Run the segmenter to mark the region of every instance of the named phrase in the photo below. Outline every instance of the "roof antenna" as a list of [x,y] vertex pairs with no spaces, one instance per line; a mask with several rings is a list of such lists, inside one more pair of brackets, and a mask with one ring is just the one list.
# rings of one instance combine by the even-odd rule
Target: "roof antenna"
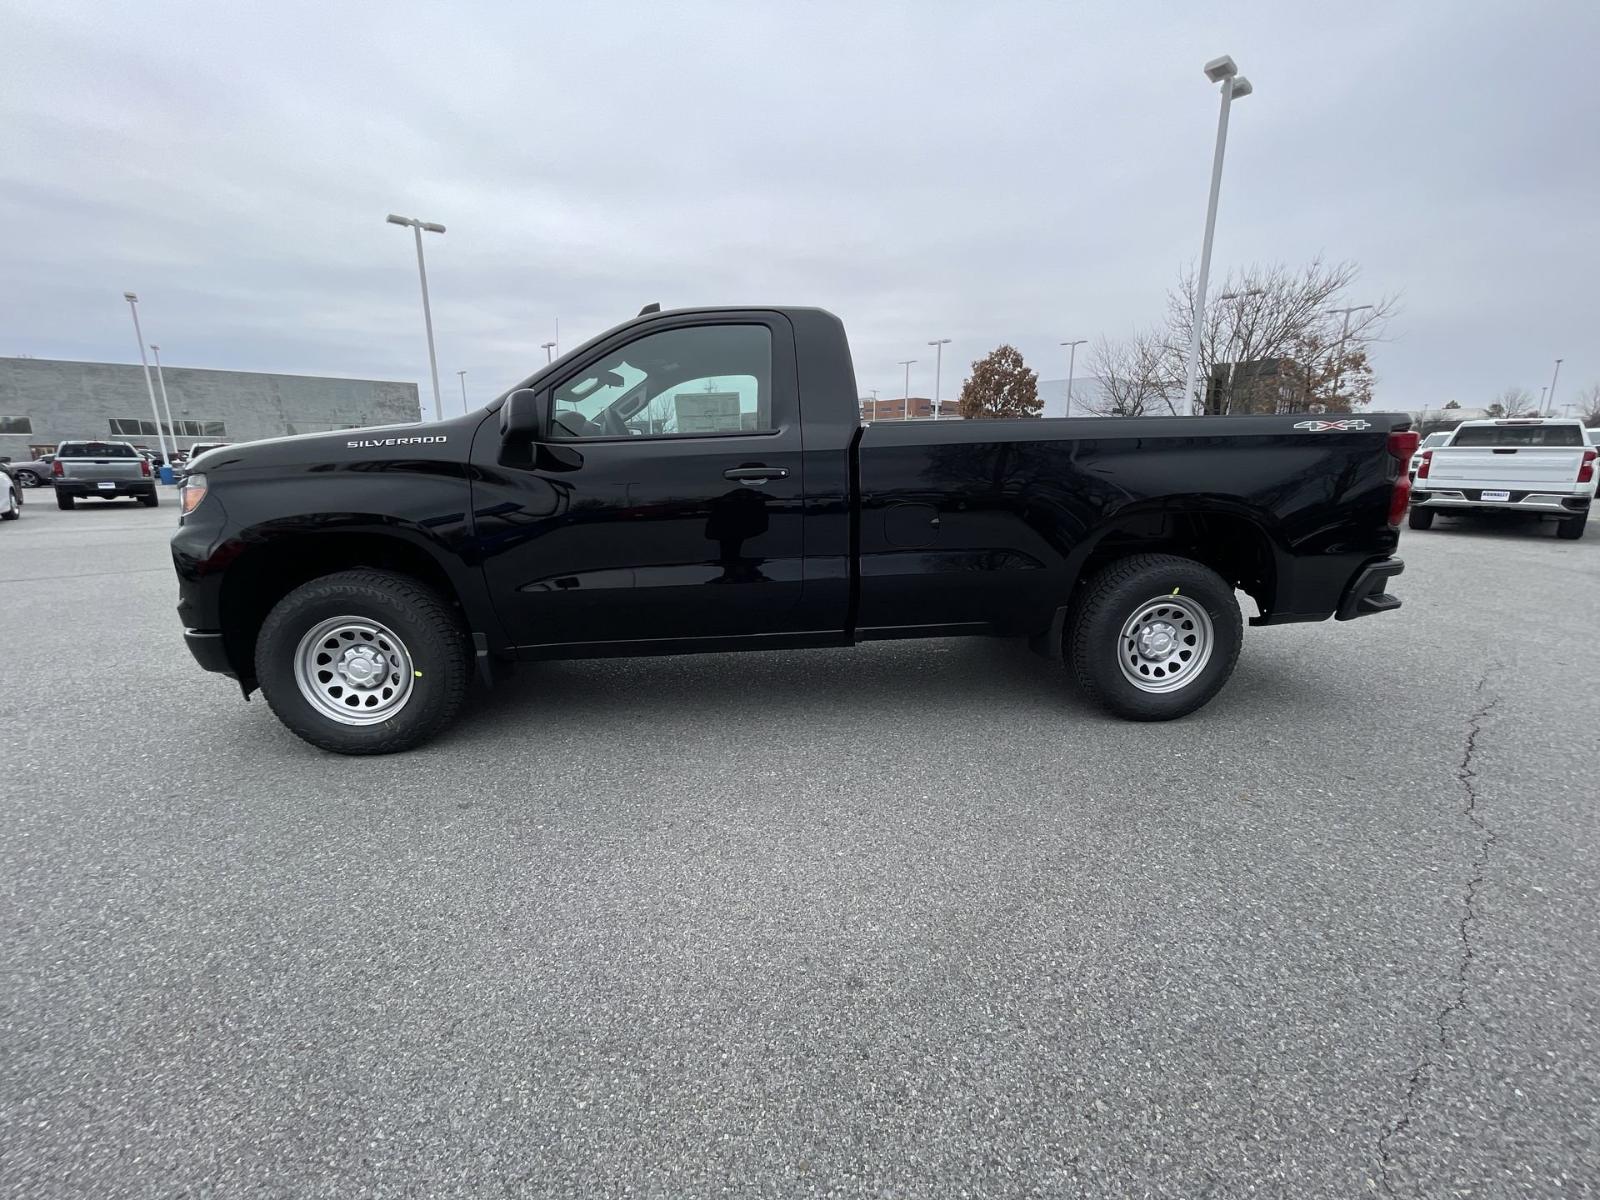
[[654,302],[644,306],[640,311],[638,316],[642,316],[661,312],[661,306],[659,302]]

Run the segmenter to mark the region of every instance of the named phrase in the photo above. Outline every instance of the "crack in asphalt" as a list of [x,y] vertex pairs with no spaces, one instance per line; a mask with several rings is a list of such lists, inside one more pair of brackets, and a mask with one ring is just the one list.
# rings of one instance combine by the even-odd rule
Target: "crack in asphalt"
[[1483,723],[1500,702],[1499,696],[1481,700],[1491,674],[1501,666],[1496,664],[1480,678],[1473,692],[1481,701],[1467,719],[1467,733],[1456,777],[1466,800],[1462,811],[1480,843],[1471,863],[1471,875],[1464,885],[1463,912],[1458,925],[1459,952],[1454,977],[1454,995],[1435,1017],[1436,1037],[1431,1040],[1408,1079],[1400,1114],[1380,1135],[1377,1146],[1381,1173],[1380,1182],[1385,1195],[1395,1195],[1393,1175],[1395,1163],[1388,1144],[1410,1126],[1420,1110],[1421,1094],[1436,1063],[1431,1052],[1435,1045],[1441,1050],[1450,1048],[1450,1018],[1467,1008],[1468,975],[1475,957],[1471,928],[1482,920],[1477,905],[1491,851],[1497,836],[1479,814],[1475,757]]

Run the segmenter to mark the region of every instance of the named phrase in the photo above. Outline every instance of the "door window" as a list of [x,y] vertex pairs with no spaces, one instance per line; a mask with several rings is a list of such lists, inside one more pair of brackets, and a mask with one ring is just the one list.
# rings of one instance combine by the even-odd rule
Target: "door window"
[[771,412],[772,338],[765,325],[724,324],[672,329],[647,335],[609,354],[557,388],[553,396],[551,437],[557,438],[695,435],[770,432],[773,428]]

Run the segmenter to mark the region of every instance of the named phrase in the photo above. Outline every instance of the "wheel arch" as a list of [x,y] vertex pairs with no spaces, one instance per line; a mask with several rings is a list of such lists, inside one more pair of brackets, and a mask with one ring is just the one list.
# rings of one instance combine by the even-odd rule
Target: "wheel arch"
[[1033,639],[1036,651],[1055,659],[1061,655],[1065,627],[1072,607],[1086,582],[1105,567],[1122,558],[1145,553],[1169,553],[1198,562],[1215,571],[1236,588],[1250,595],[1264,616],[1276,609],[1288,551],[1266,517],[1246,506],[1217,501],[1192,501],[1167,499],[1122,507],[1082,537],[1066,560],[1070,592],[1055,611],[1049,628]]
[[256,529],[240,537],[221,553],[226,561],[218,593],[218,615],[227,656],[247,694],[255,686],[254,659],[256,640],[267,614],[284,596],[308,581],[341,571],[364,568],[400,573],[424,583],[460,613],[464,629],[502,639],[466,568],[458,562],[453,566],[429,539],[400,525],[383,528],[351,528],[321,531]]
[[1245,506],[1213,501],[1172,503],[1165,501],[1122,508],[1090,533],[1075,550],[1074,577],[1079,582],[1116,559],[1139,553],[1172,553],[1204,564],[1253,597],[1264,612],[1271,611],[1279,582],[1281,561],[1288,553],[1262,514]]

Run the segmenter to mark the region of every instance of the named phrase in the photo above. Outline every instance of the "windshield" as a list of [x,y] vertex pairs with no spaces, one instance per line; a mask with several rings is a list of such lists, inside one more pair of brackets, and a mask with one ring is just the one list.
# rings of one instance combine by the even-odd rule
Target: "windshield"
[[1451,448],[1468,447],[1581,447],[1585,444],[1581,428],[1574,424],[1464,426],[1458,429],[1451,444]]
[[1450,431],[1430,433],[1423,441],[1420,448],[1427,448],[1440,446],[1446,443],[1450,437]]

